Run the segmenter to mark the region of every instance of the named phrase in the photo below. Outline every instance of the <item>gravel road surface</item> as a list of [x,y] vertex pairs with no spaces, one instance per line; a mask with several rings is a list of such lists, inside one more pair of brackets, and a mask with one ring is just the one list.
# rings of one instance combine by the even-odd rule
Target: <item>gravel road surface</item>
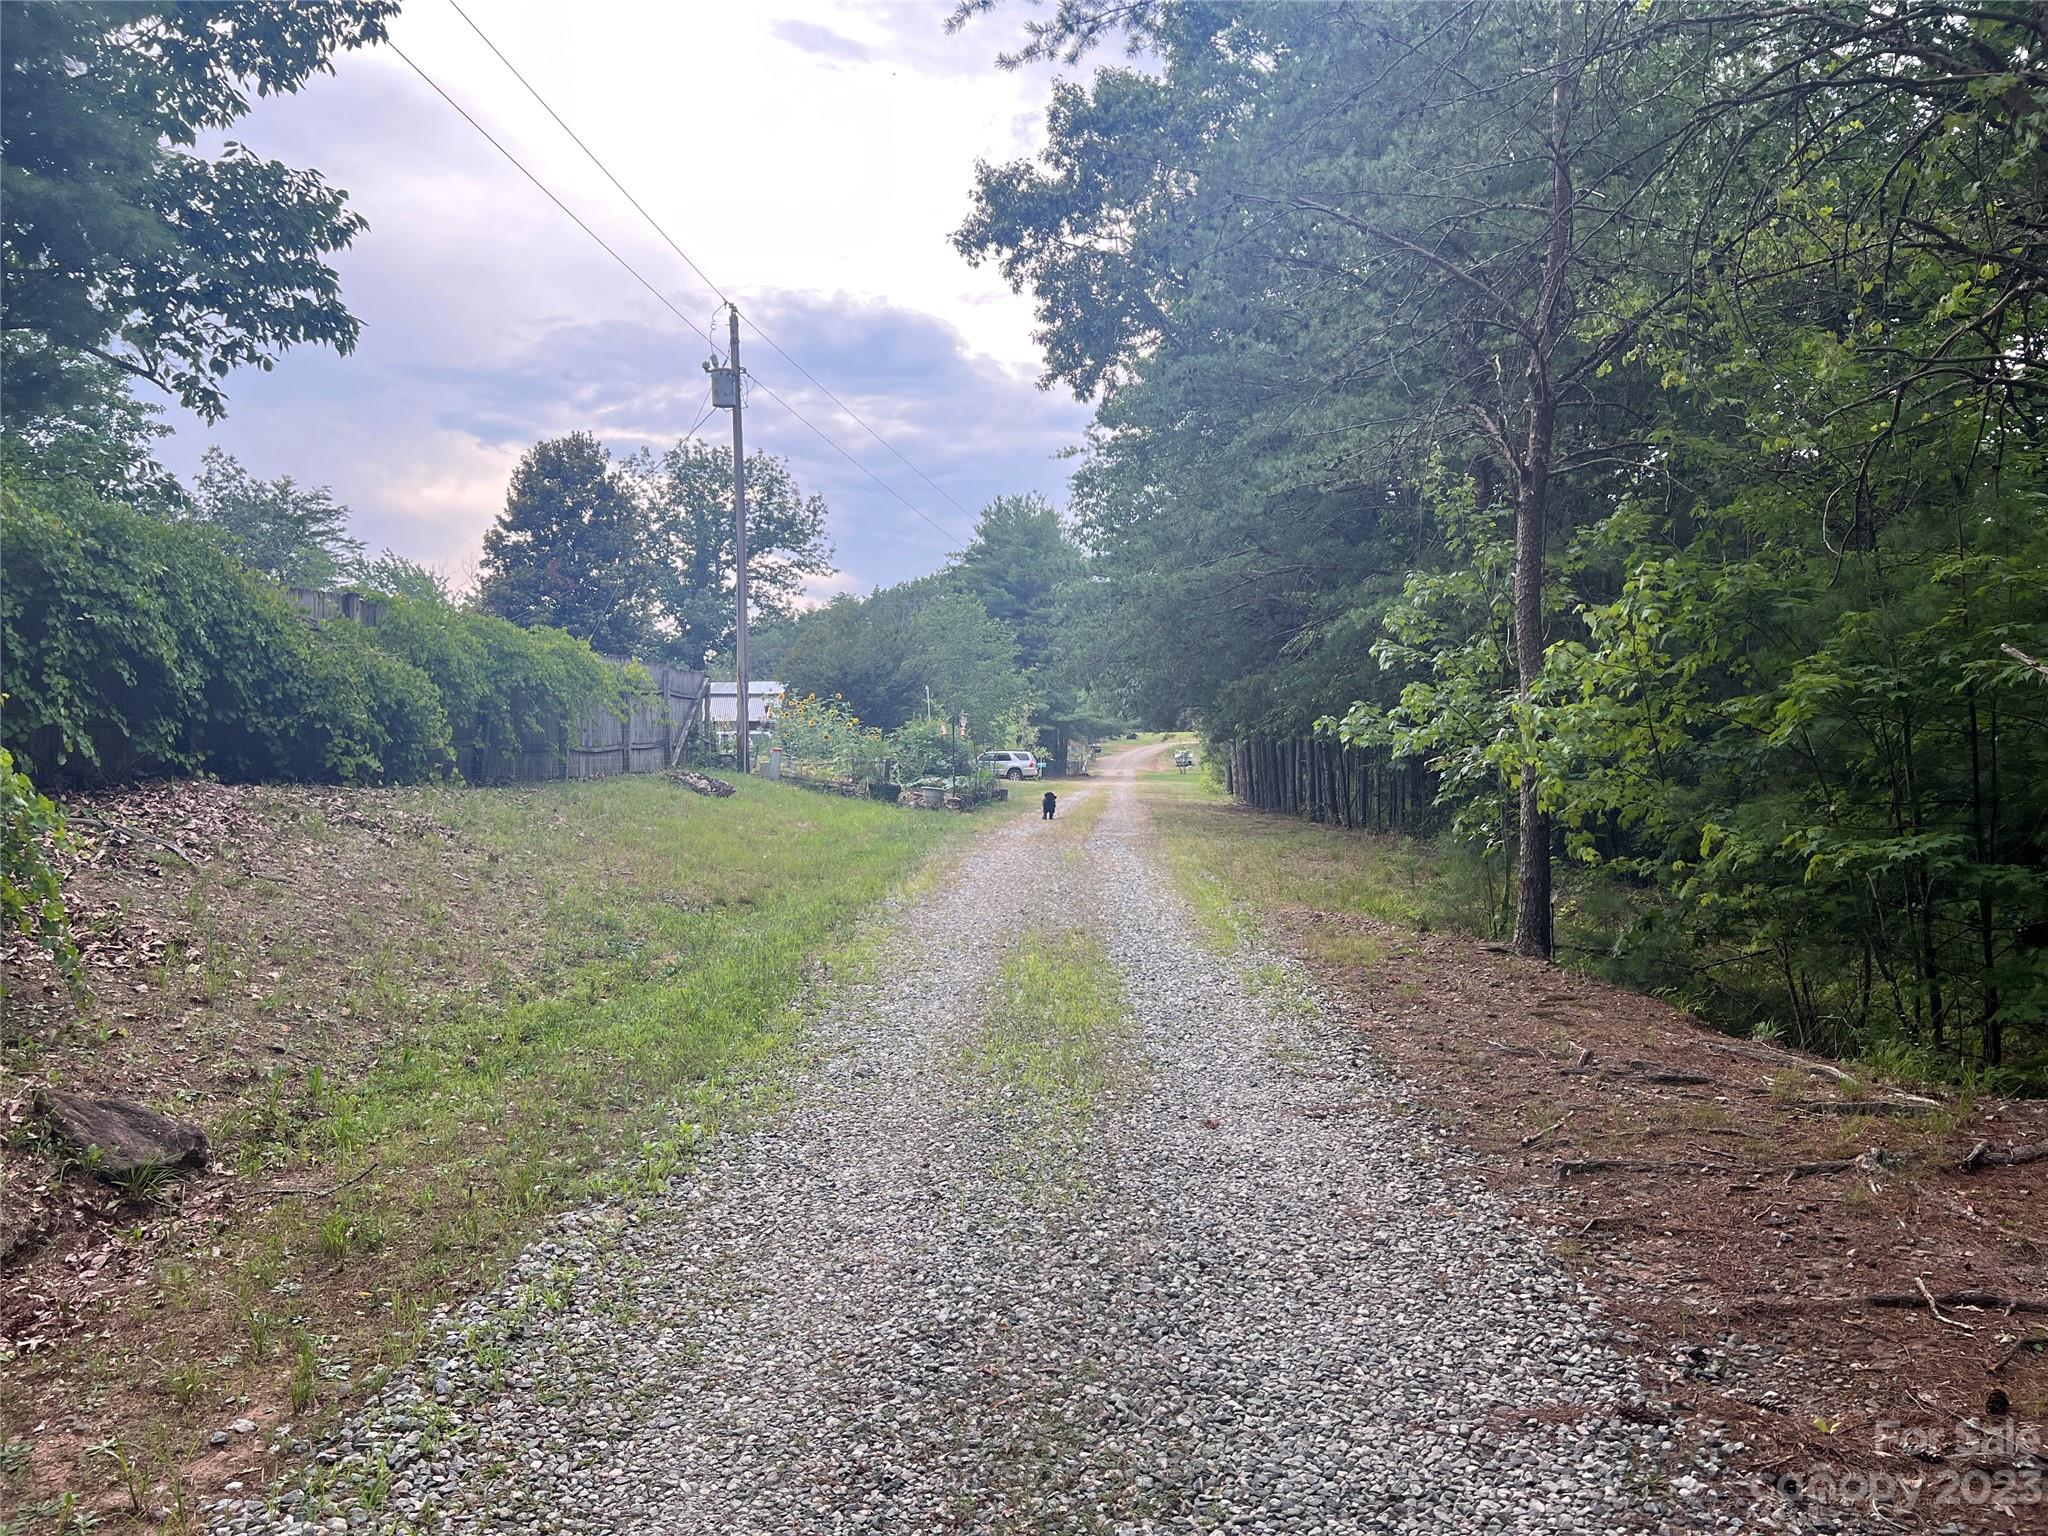
[[[522,1258],[502,1291],[446,1318],[433,1349],[321,1453],[324,1481],[213,1514],[226,1532],[920,1533],[925,1532],[1580,1532],[1766,1529],[1711,1501],[1712,1458],[1647,1413],[1595,1310],[1345,1036],[1319,1028],[1312,999],[1267,956],[1207,948],[1168,879],[1128,774],[1064,792],[1058,822],[1020,815],[983,835],[915,909],[896,912],[863,976],[834,986],[782,1103],[753,1134],[726,1138],[661,1199],[574,1213]],[[1115,964],[1133,1022],[1105,1045],[1114,1086],[1095,1115],[1023,1131],[966,1068],[1006,946],[1030,926],[1093,932]],[[1043,1141],[1020,1177],[1019,1134]]]

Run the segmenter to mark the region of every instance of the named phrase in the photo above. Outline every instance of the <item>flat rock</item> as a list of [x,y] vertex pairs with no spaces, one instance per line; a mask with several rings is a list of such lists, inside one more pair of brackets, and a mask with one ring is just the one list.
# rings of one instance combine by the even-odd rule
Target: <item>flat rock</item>
[[162,1114],[138,1102],[120,1097],[94,1098],[53,1089],[41,1089],[36,1102],[57,1138],[82,1155],[97,1147],[96,1173],[113,1178],[147,1166],[205,1167],[208,1154],[207,1137],[199,1127]]

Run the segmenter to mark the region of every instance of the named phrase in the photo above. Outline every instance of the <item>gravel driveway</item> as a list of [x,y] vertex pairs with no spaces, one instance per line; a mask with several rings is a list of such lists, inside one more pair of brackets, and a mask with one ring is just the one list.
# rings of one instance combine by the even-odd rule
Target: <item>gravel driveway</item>
[[[1064,795],[1059,823],[1019,817],[982,837],[912,916],[898,913],[866,978],[836,986],[784,1105],[752,1136],[728,1138],[662,1200],[576,1213],[524,1256],[503,1291],[448,1319],[443,1342],[322,1454],[333,1482],[285,1510],[223,1508],[223,1531],[926,1532],[1534,1532],[1719,1529],[1668,1429],[1628,1417],[1632,1379],[1588,1304],[1342,1036],[1319,1030],[1310,1000],[1258,957],[1207,949],[1160,866],[1130,780],[1110,778]],[[1135,1021],[1113,1046],[1118,1089],[1091,1123],[1057,1127],[1060,1179],[1020,1181],[1005,1166],[1015,1132],[961,1067],[1014,926],[1084,927],[1107,946]],[[1017,923],[984,921],[992,892],[1029,896]],[[1073,819],[1090,795],[1107,800],[1091,827]]]

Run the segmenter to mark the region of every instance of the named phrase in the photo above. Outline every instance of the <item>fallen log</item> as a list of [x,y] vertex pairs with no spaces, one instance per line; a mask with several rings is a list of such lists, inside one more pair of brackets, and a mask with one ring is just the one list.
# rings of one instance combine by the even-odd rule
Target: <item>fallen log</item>
[[1877,1308],[1925,1310],[1964,1307],[2003,1313],[2048,1314],[2048,1297],[2010,1297],[1983,1290],[1965,1290],[1931,1293],[1922,1288],[1907,1292],[1881,1292],[1863,1297],[1864,1304]]
[[1993,1149],[1988,1141],[1979,1140],[1959,1165],[1959,1171],[1969,1173],[1987,1167],[2019,1166],[2048,1158],[2048,1144],[2012,1147],[2002,1151]]
[[729,796],[735,792],[734,786],[729,782],[684,768],[677,768],[669,771],[667,777],[695,793],[715,797]]
[[1604,1172],[1685,1173],[1697,1175],[1739,1173],[1737,1169],[1707,1162],[1684,1162],[1597,1158],[1565,1161],[1555,1167],[1559,1179]]
[[35,1093],[36,1112],[46,1118],[51,1134],[78,1156],[91,1171],[111,1181],[152,1167],[202,1169],[208,1165],[208,1138],[199,1126],[172,1118],[136,1101],[120,1097],[95,1098],[44,1087]]

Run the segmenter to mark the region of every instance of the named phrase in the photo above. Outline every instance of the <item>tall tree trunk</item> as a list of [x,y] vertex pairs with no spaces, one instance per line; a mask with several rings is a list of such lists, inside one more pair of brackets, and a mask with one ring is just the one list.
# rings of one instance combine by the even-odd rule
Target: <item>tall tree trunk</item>
[[[1542,281],[1534,314],[1527,360],[1528,430],[1523,460],[1517,475],[1513,598],[1519,697],[1527,706],[1542,668],[1544,648],[1543,610],[1546,520],[1556,408],[1549,368],[1572,247],[1574,187],[1569,142],[1573,84],[1569,68],[1571,0],[1556,0],[1556,52],[1550,122],[1553,198],[1545,244]],[[1539,800],[1538,770],[1534,762],[1524,762],[1520,774],[1518,828],[1519,853],[1514,948],[1526,956],[1549,959],[1553,951],[1550,830]]]

